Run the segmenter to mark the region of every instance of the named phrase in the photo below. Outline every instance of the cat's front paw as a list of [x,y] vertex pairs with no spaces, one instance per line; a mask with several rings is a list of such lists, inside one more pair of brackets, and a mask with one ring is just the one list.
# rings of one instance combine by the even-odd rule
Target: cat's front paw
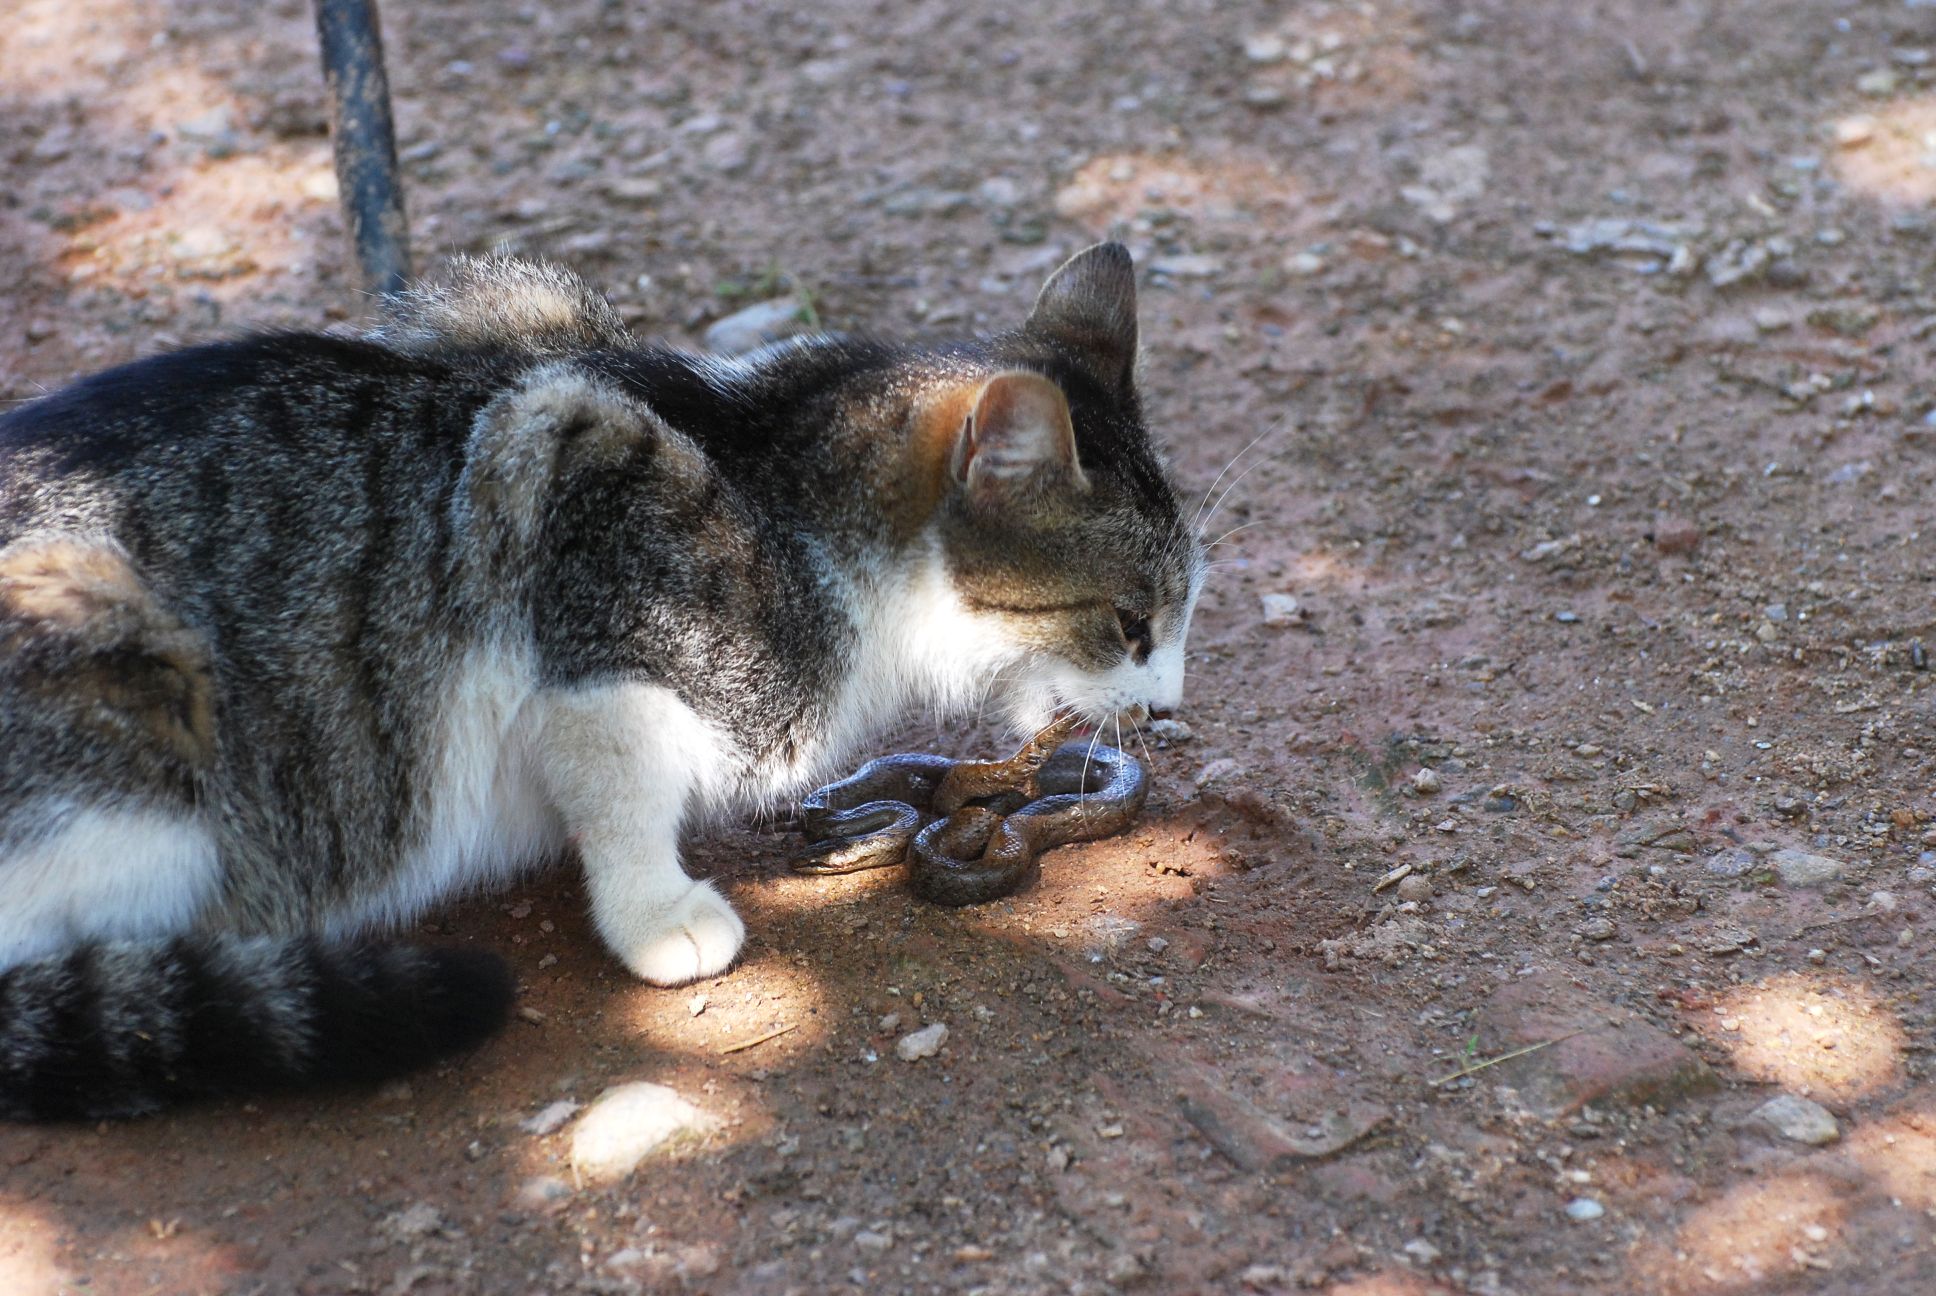
[[722,973],[735,959],[745,939],[745,925],[728,903],[706,882],[697,882],[670,907],[659,912],[646,930],[627,934],[612,942],[614,950],[636,976],[663,987],[678,985]]

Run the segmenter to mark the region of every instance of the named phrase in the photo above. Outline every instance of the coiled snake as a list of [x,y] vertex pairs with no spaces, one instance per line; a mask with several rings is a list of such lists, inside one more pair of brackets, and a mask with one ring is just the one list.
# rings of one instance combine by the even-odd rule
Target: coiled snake
[[[1125,830],[1142,810],[1149,789],[1145,771],[1135,759],[1115,748],[1067,739],[1079,722],[1074,716],[1061,718],[1031,738],[1014,756],[1002,761],[961,761],[938,755],[907,753],[874,759],[848,777],[820,788],[802,800],[803,830],[812,843],[792,862],[793,871],[818,876],[892,866],[906,858],[914,892],[933,903],[955,907],[997,899],[1019,888],[1040,851],[1071,842],[1097,839]],[[921,828],[924,813],[941,817]]]

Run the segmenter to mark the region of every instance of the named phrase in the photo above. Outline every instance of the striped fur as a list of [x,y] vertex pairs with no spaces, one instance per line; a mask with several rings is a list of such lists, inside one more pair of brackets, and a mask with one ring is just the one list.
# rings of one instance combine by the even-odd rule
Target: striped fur
[[310,939],[210,936],[159,943],[100,943],[0,973],[0,1118],[38,1120],[136,1116],[192,1099],[385,1079],[471,1048],[502,1025],[512,995],[509,974],[500,960],[486,953],[367,943],[326,944]]
[[926,347],[827,336],[726,360],[636,344],[605,302],[562,269],[466,261],[367,336],[263,335],[153,357],[88,379],[0,417],[0,1114],[39,1118],[142,1112],[188,1097],[389,1075],[468,1047],[503,1019],[506,979],[489,957],[367,943],[454,895],[491,886],[569,849],[585,870],[595,929],[623,965],[665,986],[718,974],[738,956],[746,930],[721,890],[680,867],[682,833],[813,784],[907,709],[985,706],[1025,728],[1068,706],[1100,719],[1180,700],[1184,641],[1203,564],[1137,400],[1134,274],[1125,250],[1102,244],[1059,269],[1018,329]]

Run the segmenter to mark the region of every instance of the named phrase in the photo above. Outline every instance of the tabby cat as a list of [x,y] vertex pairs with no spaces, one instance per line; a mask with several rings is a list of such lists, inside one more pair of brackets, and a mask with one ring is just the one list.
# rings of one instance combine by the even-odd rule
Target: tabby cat
[[635,975],[665,986],[719,974],[739,953],[745,928],[720,892],[681,870],[681,831],[813,784],[907,707],[994,705],[1024,731],[1066,705],[1098,720],[1176,705],[1202,554],[1139,414],[1134,269],[1121,245],[1098,244],[1059,268],[1018,330],[935,347],[816,335],[729,360],[640,345],[605,301],[563,270],[513,261],[462,261],[364,337],[280,333],[195,347],[110,370],[14,410],[0,426],[0,1117],[135,1115],[195,1096],[387,1076],[469,1047],[501,1024],[513,987],[494,955],[372,939],[453,895],[498,883],[572,845],[583,862],[596,930]]

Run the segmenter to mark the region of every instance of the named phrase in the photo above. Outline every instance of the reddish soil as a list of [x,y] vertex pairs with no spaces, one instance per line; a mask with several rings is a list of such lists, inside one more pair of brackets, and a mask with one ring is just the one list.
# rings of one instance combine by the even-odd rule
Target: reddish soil
[[[726,829],[693,848],[752,925],[743,964],[695,993],[635,985],[597,947],[570,868],[438,917],[437,931],[505,951],[523,980],[523,1017],[477,1056],[383,1092],[224,1106],[127,1125],[0,1129],[0,1289],[11,1292],[1113,1291],[1903,1293],[1936,1290],[1936,1092],[1930,1081],[1936,710],[1923,644],[1936,640],[1929,502],[1935,495],[1936,10],[1923,3],[1101,3],[846,2],[804,7],[417,0],[384,15],[419,259],[499,247],[566,260],[607,290],[641,332],[693,343],[707,322],[778,290],[804,294],[828,326],[933,335],[1017,319],[1049,265],[1097,236],[1125,237],[1143,264],[1147,402],[1193,495],[1213,488],[1220,567],[1196,620],[1189,738],[1150,754],[1156,793],[1138,831],[1049,856],[1039,883],[1011,901],[959,913],[914,904],[893,878],[795,879],[783,835]],[[0,397],[23,398],[104,364],[251,326],[325,324],[361,313],[335,203],[308,9],[296,0],[15,0],[0,36]],[[670,1085],[722,1123],[611,1188],[572,1183],[565,1131],[519,1128],[545,1105],[639,1078]],[[1780,1093],[1821,1104],[1839,1137],[1817,1147],[1753,1114]],[[951,1029],[938,1057],[901,1062],[896,1037],[937,1020]],[[992,734],[947,732],[950,751],[994,751]],[[938,741],[917,725],[881,749]],[[1298,601],[1266,624],[1261,595]]]

